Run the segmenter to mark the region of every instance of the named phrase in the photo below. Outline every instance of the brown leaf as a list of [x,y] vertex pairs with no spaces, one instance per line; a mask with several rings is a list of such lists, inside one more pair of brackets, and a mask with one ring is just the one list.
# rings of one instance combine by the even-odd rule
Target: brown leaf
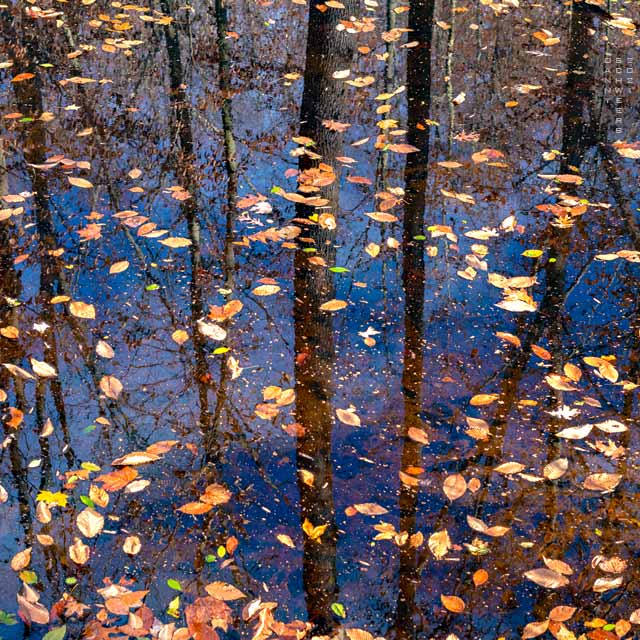
[[104,524],[104,517],[92,508],[88,507],[79,513],[76,519],[76,524],[83,535],[90,538],[97,536],[103,530]]
[[123,389],[123,386],[119,379],[113,376],[104,376],[100,381],[99,385],[100,389],[106,397],[116,400],[119,396]]
[[511,475],[520,472],[526,467],[520,463],[512,461],[503,463],[494,468],[494,471],[506,475]]
[[535,583],[543,587],[551,589],[555,589],[563,587],[569,584],[569,580],[561,574],[547,568],[539,568],[525,572],[525,577]]
[[338,408],[336,411],[336,416],[341,422],[350,426],[358,427],[362,425],[359,417],[354,411],[346,410]]
[[453,501],[461,497],[466,493],[467,485],[465,478],[460,474],[453,474],[446,477],[443,483],[443,491],[449,500]]
[[470,404],[473,406],[485,406],[493,403],[499,398],[499,394],[478,394],[473,396],[470,400]]
[[569,462],[567,458],[559,458],[549,463],[544,467],[543,474],[544,477],[549,480],[554,480],[558,479],[564,475],[568,469]]
[[563,561],[556,559],[548,558],[543,555],[543,560],[546,566],[551,570],[564,575],[572,575],[574,572],[570,565]]
[[576,607],[566,606],[561,605],[553,608],[548,615],[548,619],[559,622],[564,622],[568,620],[573,616],[577,609]]
[[622,475],[611,473],[595,473],[586,477],[583,484],[585,489],[597,491],[611,491],[616,488],[622,479]]
[[127,536],[123,544],[123,550],[126,554],[131,555],[136,555],[140,552],[141,548],[141,544],[140,540],[138,536],[133,535],[131,536]]
[[90,304],[79,301],[72,301],[69,305],[70,313],[74,316],[85,319],[95,319],[96,315],[94,306]]
[[473,573],[472,579],[476,587],[480,586],[488,581],[489,575],[486,570],[480,569]]
[[359,504],[355,504],[353,505],[356,511],[364,515],[374,516],[378,515],[382,515],[388,513],[387,509],[375,503],[361,503]]
[[524,628],[522,634],[522,639],[527,640],[541,635],[547,631],[549,624],[549,620],[544,620],[528,623]]
[[95,482],[102,484],[104,490],[110,492],[116,491],[125,487],[138,476],[138,472],[131,467],[125,467],[109,473],[101,475],[95,478]]
[[320,305],[320,310],[325,311],[337,311],[343,309],[347,307],[347,302],[340,300],[336,299],[332,299]]
[[440,598],[443,605],[448,611],[455,613],[462,613],[465,609],[465,605],[464,601],[460,598],[456,596],[452,595],[441,595]]
[[245,594],[234,586],[224,582],[216,581],[205,586],[206,592],[211,596],[219,600],[226,601],[230,601],[245,598]]
[[73,562],[78,565],[84,565],[90,559],[90,549],[88,545],[84,544],[80,538],[76,537],[75,536],[73,544],[69,546],[68,551],[69,556],[72,561]]
[[213,505],[208,504],[201,502],[190,502],[178,508],[178,511],[191,515],[200,515],[206,513],[212,509]]
[[279,292],[281,289],[278,285],[268,284],[263,284],[265,285],[260,285],[255,288],[252,292],[254,295],[263,297],[273,295]]
[[89,181],[85,179],[77,177],[71,176],[67,176],[68,182],[72,185],[81,188],[92,188],[93,184]]
[[26,568],[30,564],[31,558],[31,552],[33,548],[29,547],[15,554],[11,560],[10,564],[12,571],[18,572]]

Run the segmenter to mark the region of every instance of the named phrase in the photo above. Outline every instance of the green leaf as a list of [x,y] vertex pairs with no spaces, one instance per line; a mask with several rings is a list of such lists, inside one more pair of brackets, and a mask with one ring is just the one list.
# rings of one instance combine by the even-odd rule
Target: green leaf
[[153,284],[147,285],[145,288],[146,291],[154,291],[159,289],[160,287],[158,284],[154,283]]
[[539,249],[528,249],[521,254],[525,257],[533,258],[537,258],[543,255],[543,251]]
[[217,347],[213,352],[214,355],[224,354],[230,350],[228,347]]
[[316,249],[312,247],[309,247],[302,249],[303,252],[308,253],[315,253],[316,251]]
[[417,235],[412,238],[415,240],[423,241],[426,240],[426,236],[422,235]]
[[350,270],[344,267],[336,266],[335,266],[328,269],[332,272],[337,273],[342,273],[349,272]]
[[101,467],[91,462],[84,462],[81,464],[81,468],[88,471],[93,472],[97,472],[101,470]]
[[17,625],[17,620],[14,614],[7,613],[0,609],[0,623],[8,626]]
[[181,597],[177,596],[172,599],[167,608],[167,614],[177,619],[180,615],[179,611],[180,603],[180,598]]
[[65,584],[72,586],[76,584],[77,583],[77,579],[75,577],[71,576],[65,578]]
[[80,497],[80,501],[87,506],[93,508],[95,508],[95,503],[89,497],[85,495],[81,495]]
[[54,628],[47,632],[43,638],[43,640],[63,640],[66,635],[66,625],[62,625],[62,626]]
[[207,554],[205,557],[205,562],[210,563],[216,562],[217,559],[215,555],[211,554]]
[[613,631],[615,628],[615,624],[612,624],[610,623],[605,625],[601,628],[605,631]]
[[346,612],[344,607],[345,606],[340,603],[335,602],[337,603],[332,603],[331,608],[332,612],[339,617],[344,618],[346,617]]
[[168,579],[167,581],[167,585],[172,589],[178,591],[182,591],[182,587],[179,581],[178,581],[174,579]]
[[93,424],[88,426],[83,429],[83,433],[87,434],[97,429],[97,426]]

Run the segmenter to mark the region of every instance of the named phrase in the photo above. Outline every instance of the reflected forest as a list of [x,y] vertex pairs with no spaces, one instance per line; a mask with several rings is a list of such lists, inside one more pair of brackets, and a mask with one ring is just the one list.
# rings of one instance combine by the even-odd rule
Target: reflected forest
[[0,639],[67,640],[611,640],[640,638],[640,142],[640,3],[634,0],[160,0],[138,5],[119,0],[5,0],[0,6],[0,496]]

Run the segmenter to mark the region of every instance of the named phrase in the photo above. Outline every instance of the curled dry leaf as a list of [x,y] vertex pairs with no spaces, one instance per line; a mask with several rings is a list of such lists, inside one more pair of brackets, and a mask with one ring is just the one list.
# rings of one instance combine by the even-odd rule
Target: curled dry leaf
[[141,548],[141,542],[138,536],[132,535],[125,538],[123,545],[123,550],[126,554],[131,555],[136,555],[140,552]]
[[608,577],[604,577],[596,579],[593,585],[593,591],[599,593],[603,593],[610,590],[620,587],[623,583],[623,576],[619,576],[614,578]]
[[29,598],[17,593],[16,597],[18,602],[20,614],[29,622],[39,624],[48,624],[50,620],[49,610],[37,601],[37,596]]
[[72,185],[81,188],[92,188],[93,184],[88,180],[82,178],[71,176],[67,176],[68,182]]
[[456,596],[452,595],[441,595],[440,598],[443,606],[449,611],[453,613],[462,613],[465,609],[465,605],[464,601],[460,598]]

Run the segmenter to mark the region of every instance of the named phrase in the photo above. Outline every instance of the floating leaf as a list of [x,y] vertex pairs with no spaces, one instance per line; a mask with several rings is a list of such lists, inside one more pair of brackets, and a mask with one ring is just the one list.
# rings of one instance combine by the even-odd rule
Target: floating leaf
[[247,597],[244,593],[232,585],[224,582],[216,581],[205,586],[206,592],[211,596],[219,600],[226,601],[231,601]]
[[337,311],[343,309],[347,306],[347,302],[340,300],[334,299],[324,303],[320,306],[320,310],[325,311]]
[[563,587],[569,584],[568,578],[561,574],[548,568],[540,568],[528,571],[524,574],[526,578],[543,587],[551,589],[555,589]]
[[111,376],[104,376],[100,381],[99,385],[100,389],[104,394],[105,396],[114,400],[118,398],[123,389],[123,385],[117,377]]
[[76,524],[83,535],[90,538],[97,536],[103,530],[104,524],[104,517],[92,508],[88,507],[78,514],[76,520]]
[[449,500],[453,501],[461,497],[466,493],[467,485],[465,478],[459,474],[453,474],[446,477],[443,483],[443,491]]
[[462,613],[465,609],[465,605],[464,601],[460,598],[456,596],[452,595],[441,595],[440,598],[443,606],[449,611],[453,613]]

